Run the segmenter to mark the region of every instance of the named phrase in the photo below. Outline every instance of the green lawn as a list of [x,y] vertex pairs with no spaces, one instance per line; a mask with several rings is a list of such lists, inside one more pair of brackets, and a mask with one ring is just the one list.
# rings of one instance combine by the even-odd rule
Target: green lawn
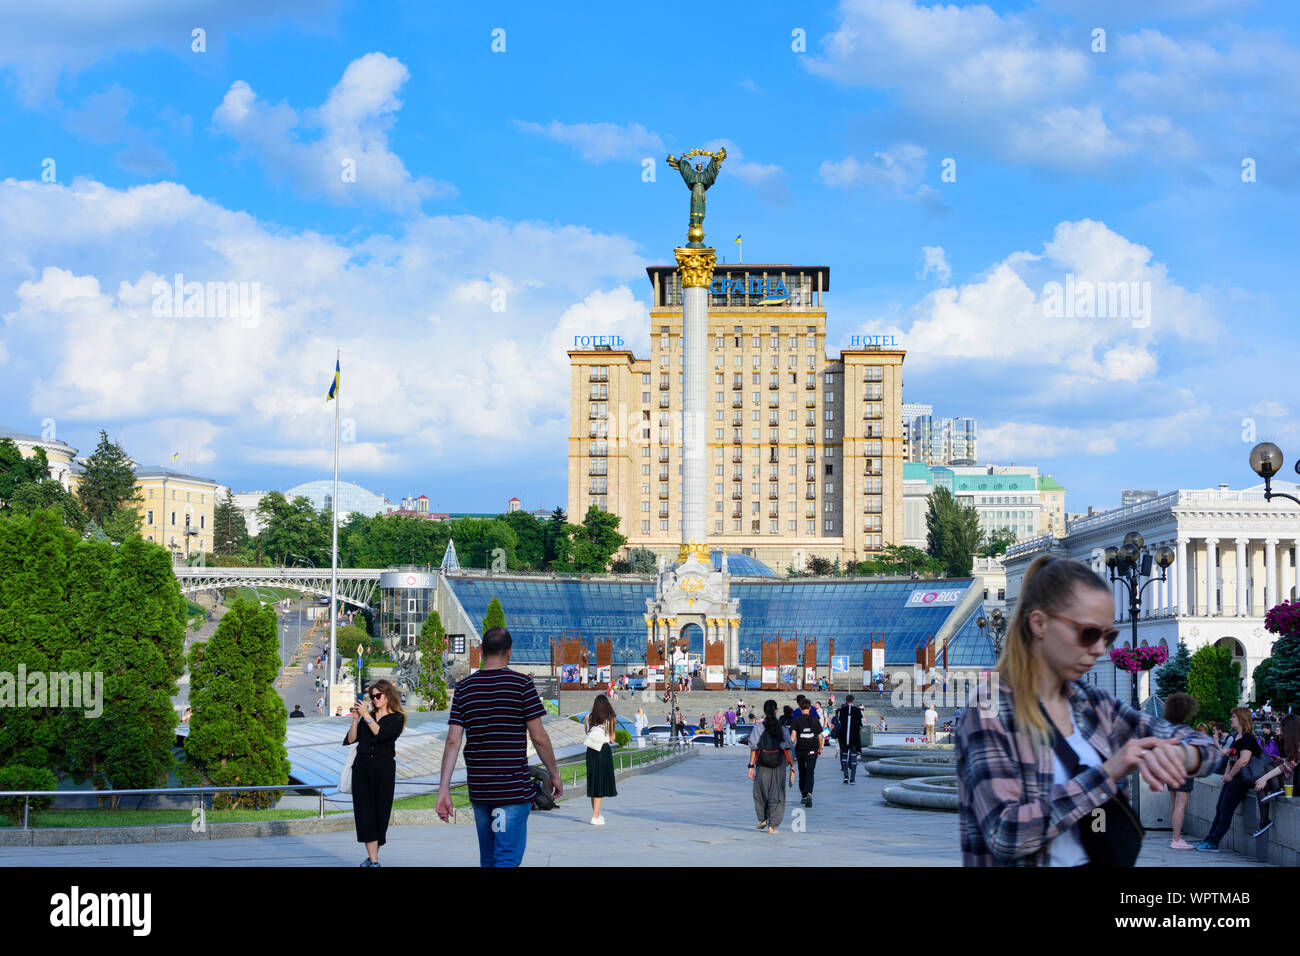
[[[126,827],[192,823],[195,818],[190,810],[138,810],[124,809],[114,810],[82,809],[60,810],[56,809],[31,813],[30,827],[38,828]],[[206,822],[217,823],[316,818],[319,811],[309,809],[217,810],[207,809]],[[16,823],[9,817],[0,818],[0,827],[21,827],[21,819]],[[347,810],[333,810],[326,808],[326,815],[352,812]]]
[[[144,826],[192,823],[195,818],[190,809],[109,810],[89,809],[33,811],[30,820],[31,828],[68,828]],[[319,811],[310,809],[210,810],[206,811],[206,820],[211,823],[244,822],[316,818]],[[663,749],[615,751],[614,760],[616,769],[639,766],[669,752]],[[559,764],[562,781],[567,789],[585,781],[586,766],[584,757]],[[435,809],[437,799],[436,792],[397,798],[393,808],[406,810]],[[470,803],[464,784],[452,788],[452,801],[455,808],[468,808]],[[0,828],[21,827],[21,819],[16,823],[7,817],[0,817]],[[326,815],[352,812],[326,808]]]
[[233,599],[276,601],[288,598],[295,599],[301,596],[300,592],[289,589],[273,587],[260,587],[255,590],[248,587],[239,587],[234,589]]

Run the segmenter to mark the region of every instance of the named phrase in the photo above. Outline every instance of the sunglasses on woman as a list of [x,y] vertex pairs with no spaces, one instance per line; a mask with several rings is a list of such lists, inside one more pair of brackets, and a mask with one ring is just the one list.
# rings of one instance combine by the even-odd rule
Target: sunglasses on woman
[[375,701],[383,699],[385,695],[381,694],[369,694],[371,700]]
[[1082,624],[1062,615],[1050,612],[1046,612],[1048,616],[1068,623],[1075,627],[1077,632],[1076,636],[1083,647],[1090,647],[1099,640],[1103,640],[1108,650],[1118,636],[1119,631],[1115,627],[1101,628],[1096,626]]

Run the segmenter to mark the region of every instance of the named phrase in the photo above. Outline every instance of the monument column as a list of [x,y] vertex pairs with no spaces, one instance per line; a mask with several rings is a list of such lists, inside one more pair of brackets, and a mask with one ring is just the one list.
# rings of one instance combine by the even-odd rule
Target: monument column
[[707,350],[708,290],[716,263],[716,252],[712,248],[684,248],[675,249],[683,293],[682,347],[683,351],[682,432],[682,500],[683,504],[680,560],[684,561],[693,552],[699,555],[702,562],[710,561],[706,541],[707,501]]

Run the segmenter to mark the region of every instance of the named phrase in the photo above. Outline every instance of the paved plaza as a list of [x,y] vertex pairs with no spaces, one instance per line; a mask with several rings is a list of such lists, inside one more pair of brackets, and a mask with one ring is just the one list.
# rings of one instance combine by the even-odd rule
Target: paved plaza
[[[956,814],[893,808],[884,803],[880,792],[893,781],[859,774],[856,786],[842,785],[833,749],[820,762],[813,809],[797,807],[798,787],[788,791],[787,814],[780,833],[771,835],[756,830],[744,748],[704,749],[697,756],[656,771],[619,780],[620,796],[604,802],[605,827],[591,827],[589,802],[579,795],[563,801],[554,812],[531,814],[525,866],[579,866],[596,862],[629,866],[758,866],[808,864],[838,866],[960,866]],[[357,866],[365,854],[350,830],[304,836],[133,845],[0,848],[0,866]],[[391,826],[381,860],[385,866],[477,866],[478,852],[474,826],[431,825]],[[1168,849],[1168,832],[1149,832],[1138,865],[1148,867],[1192,866],[1215,867],[1256,866],[1255,862],[1235,853],[1206,854]]]

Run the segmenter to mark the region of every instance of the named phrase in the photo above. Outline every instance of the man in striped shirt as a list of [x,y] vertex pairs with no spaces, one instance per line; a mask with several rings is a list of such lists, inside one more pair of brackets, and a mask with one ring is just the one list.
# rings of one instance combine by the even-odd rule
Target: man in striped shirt
[[563,790],[550,739],[541,722],[545,712],[532,679],[508,668],[513,641],[505,627],[492,627],[483,634],[481,669],[458,682],[448,721],[437,808],[438,816],[446,822],[453,814],[449,786],[463,738],[467,735],[465,758],[469,796],[474,811],[482,867],[519,866],[525,851],[528,815],[535,791],[528,767],[525,733],[531,739],[536,751],[550,775],[552,795],[557,798]]

